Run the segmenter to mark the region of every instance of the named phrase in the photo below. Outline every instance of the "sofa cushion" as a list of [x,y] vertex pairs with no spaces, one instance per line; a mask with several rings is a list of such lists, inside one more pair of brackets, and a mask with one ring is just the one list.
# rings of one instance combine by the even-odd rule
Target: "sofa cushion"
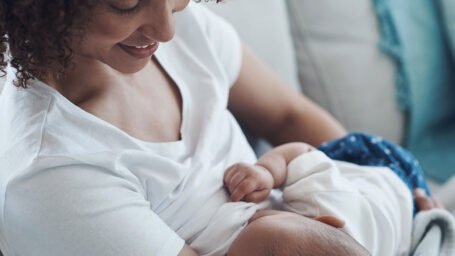
[[396,143],[401,143],[403,138],[404,120],[404,115],[399,109],[395,100],[396,90],[395,82],[396,76],[396,67],[392,59],[382,52],[379,48],[381,38],[378,22],[371,1],[357,0],[334,1],[328,0],[287,0],[292,31],[298,61],[300,82],[304,93],[330,112],[350,131],[360,131],[380,135]]

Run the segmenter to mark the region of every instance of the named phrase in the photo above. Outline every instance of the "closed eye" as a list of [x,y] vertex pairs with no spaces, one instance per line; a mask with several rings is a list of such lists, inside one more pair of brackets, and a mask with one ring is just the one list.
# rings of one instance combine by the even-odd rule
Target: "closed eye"
[[131,14],[135,12],[139,9],[140,1],[138,1],[138,2],[135,6],[127,8],[125,8],[119,7],[113,4],[110,4],[111,9],[120,15],[126,15]]

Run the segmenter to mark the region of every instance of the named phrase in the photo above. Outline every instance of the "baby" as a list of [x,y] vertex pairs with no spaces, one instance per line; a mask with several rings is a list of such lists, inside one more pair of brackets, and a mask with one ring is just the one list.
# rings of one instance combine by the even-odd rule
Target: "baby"
[[[281,188],[283,192],[283,209],[291,213],[272,211],[260,211],[250,219],[250,223],[232,244],[228,255],[301,255],[369,255],[409,255],[413,216],[416,211],[413,201],[412,191],[418,194],[429,192],[424,180],[422,172],[417,162],[409,152],[378,137],[356,133],[322,146],[318,150],[305,143],[290,143],[274,148],[261,157],[256,164],[239,163],[228,168],[224,175],[224,184],[230,195],[230,201],[260,202],[268,198],[273,188]],[[286,241],[286,246],[276,244],[281,235],[286,235],[281,228],[284,224],[295,230],[295,236],[280,241]],[[275,215],[282,215],[276,226],[260,227],[261,217],[279,218]],[[273,237],[265,247],[258,234],[268,233]],[[292,250],[292,238],[299,245]]]

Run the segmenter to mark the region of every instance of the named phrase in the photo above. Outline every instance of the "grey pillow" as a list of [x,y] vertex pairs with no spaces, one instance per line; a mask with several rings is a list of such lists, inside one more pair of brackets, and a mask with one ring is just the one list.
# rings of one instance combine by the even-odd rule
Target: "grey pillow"
[[371,1],[359,0],[346,0],[342,1],[324,0],[287,0],[292,34],[294,40],[297,57],[300,82],[304,93],[330,112],[350,131],[361,131],[380,135],[396,143],[401,143],[403,138],[404,120],[404,114],[398,108],[395,99],[395,83],[396,67],[392,60],[379,50],[380,35],[378,22]]

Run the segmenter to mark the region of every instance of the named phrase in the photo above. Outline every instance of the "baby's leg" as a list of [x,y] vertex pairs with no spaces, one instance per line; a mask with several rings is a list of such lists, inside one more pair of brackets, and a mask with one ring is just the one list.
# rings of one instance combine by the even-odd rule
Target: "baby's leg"
[[273,215],[264,216],[259,212],[261,217],[257,218],[253,217],[254,220],[244,229],[233,243],[229,249],[228,256],[259,256],[278,255],[282,256],[309,255],[369,255],[367,251],[349,236],[341,231],[320,222],[289,212],[273,212]]

